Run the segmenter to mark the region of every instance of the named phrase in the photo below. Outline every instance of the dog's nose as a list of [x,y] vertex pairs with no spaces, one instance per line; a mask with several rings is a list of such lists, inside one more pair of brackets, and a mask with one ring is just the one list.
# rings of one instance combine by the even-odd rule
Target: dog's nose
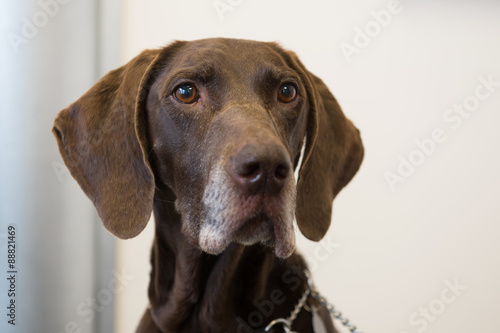
[[250,144],[243,147],[236,155],[231,158],[231,166],[232,176],[235,180],[247,193],[252,194],[260,192],[264,192],[272,194],[278,193],[283,187],[287,181],[291,170],[291,163],[285,149],[281,145],[267,144]]

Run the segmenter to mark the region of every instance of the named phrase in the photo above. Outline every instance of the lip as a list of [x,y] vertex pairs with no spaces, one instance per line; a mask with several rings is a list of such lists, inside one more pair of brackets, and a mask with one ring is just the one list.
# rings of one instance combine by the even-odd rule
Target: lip
[[295,210],[295,183],[291,181],[293,177],[289,179],[282,191],[278,194],[265,192],[250,194],[243,191],[231,181],[223,162],[212,169],[209,175],[202,199],[204,206],[200,220],[204,222],[199,224],[196,235],[197,244],[202,251],[215,255],[219,254],[223,251],[232,243],[251,245],[259,243],[274,248],[276,255],[281,258],[286,258],[294,251],[295,245],[294,220]]
[[[275,221],[270,217],[272,212],[270,211],[264,195],[261,194],[248,197],[238,203],[237,207],[232,208],[238,211],[235,215],[239,217],[222,227],[227,231],[224,233],[220,233],[220,229],[222,225],[205,224],[200,231],[198,241],[199,246],[206,252],[213,254],[218,254],[224,250],[230,243],[235,242],[244,245],[252,245],[257,243],[270,244],[274,243],[276,238],[275,231]],[[276,212],[273,216],[281,216],[280,212]]]
[[268,242],[274,238],[274,232],[273,223],[267,215],[261,213],[256,216],[249,219],[244,222],[241,227],[236,230],[232,237],[236,242],[246,245],[252,245],[259,242]]

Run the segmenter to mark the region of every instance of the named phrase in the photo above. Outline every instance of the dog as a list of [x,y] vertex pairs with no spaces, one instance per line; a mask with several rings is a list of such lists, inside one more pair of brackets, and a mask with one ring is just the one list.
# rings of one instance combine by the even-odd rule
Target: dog
[[313,317],[321,318],[323,331],[336,332],[327,310],[308,292],[307,265],[295,249],[294,222],[307,239],[320,241],[330,226],[333,199],[351,180],[360,167],[364,152],[359,130],[345,116],[336,100],[322,81],[307,70],[294,53],[284,49],[276,43],[234,39],[214,38],[192,41],[177,41],[163,48],[144,51],[125,65],[108,73],[78,100],[58,114],[53,129],[61,155],[70,172],[93,203],[105,228],[119,238],[126,239],[137,236],[145,227],[153,210],[155,219],[155,237],[152,249],[149,294],[150,304],[137,328],[137,332],[298,332],[315,332]]

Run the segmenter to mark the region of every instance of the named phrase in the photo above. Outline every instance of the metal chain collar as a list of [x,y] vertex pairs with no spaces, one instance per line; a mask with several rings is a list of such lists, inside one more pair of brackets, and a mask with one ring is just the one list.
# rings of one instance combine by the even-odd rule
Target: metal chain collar
[[265,327],[265,332],[267,332],[273,327],[277,325],[281,325],[285,333],[299,333],[291,331],[291,327],[293,322],[306,303],[308,297],[310,296],[314,298],[319,301],[320,305],[326,308],[329,313],[335,318],[339,320],[345,327],[349,328],[351,333],[363,333],[358,331],[355,325],[351,324],[348,318],[345,318],[340,311],[336,310],[334,306],[327,301],[325,297],[322,296],[314,289],[311,276],[308,270],[304,270],[304,273],[307,279],[307,287],[296,305],[290,315],[286,318],[279,318],[272,321]]

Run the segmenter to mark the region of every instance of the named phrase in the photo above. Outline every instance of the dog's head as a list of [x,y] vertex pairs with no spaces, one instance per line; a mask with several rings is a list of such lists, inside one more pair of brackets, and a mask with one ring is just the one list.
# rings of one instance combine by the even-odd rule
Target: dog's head
[[145,51],[124,66],[107,74],[76,102],[60,113],[56,119],[53,131],[57,139],[62,156],[71,173],[94,204],[105,227],[120,238],[134,237],[142,231],[150,217],[156,189],[168,193],[182,219],[182,230],[189,240],[206,252],[217,255],[233,241],[248,245],[260,242],[275,246],[276,256],[287,257],[293,252],[295,244],[293,222],[295,217],[301,231],[307,238],[317,241],[323,237],[330,224],[333,198],[355,175],[363,158],[363,148],[358,131],[344,115],[336,101],[321,80],[308,72],[295,55],[273,43],[226,39],[209,39],[189,42],[177,42],[163,49]]

